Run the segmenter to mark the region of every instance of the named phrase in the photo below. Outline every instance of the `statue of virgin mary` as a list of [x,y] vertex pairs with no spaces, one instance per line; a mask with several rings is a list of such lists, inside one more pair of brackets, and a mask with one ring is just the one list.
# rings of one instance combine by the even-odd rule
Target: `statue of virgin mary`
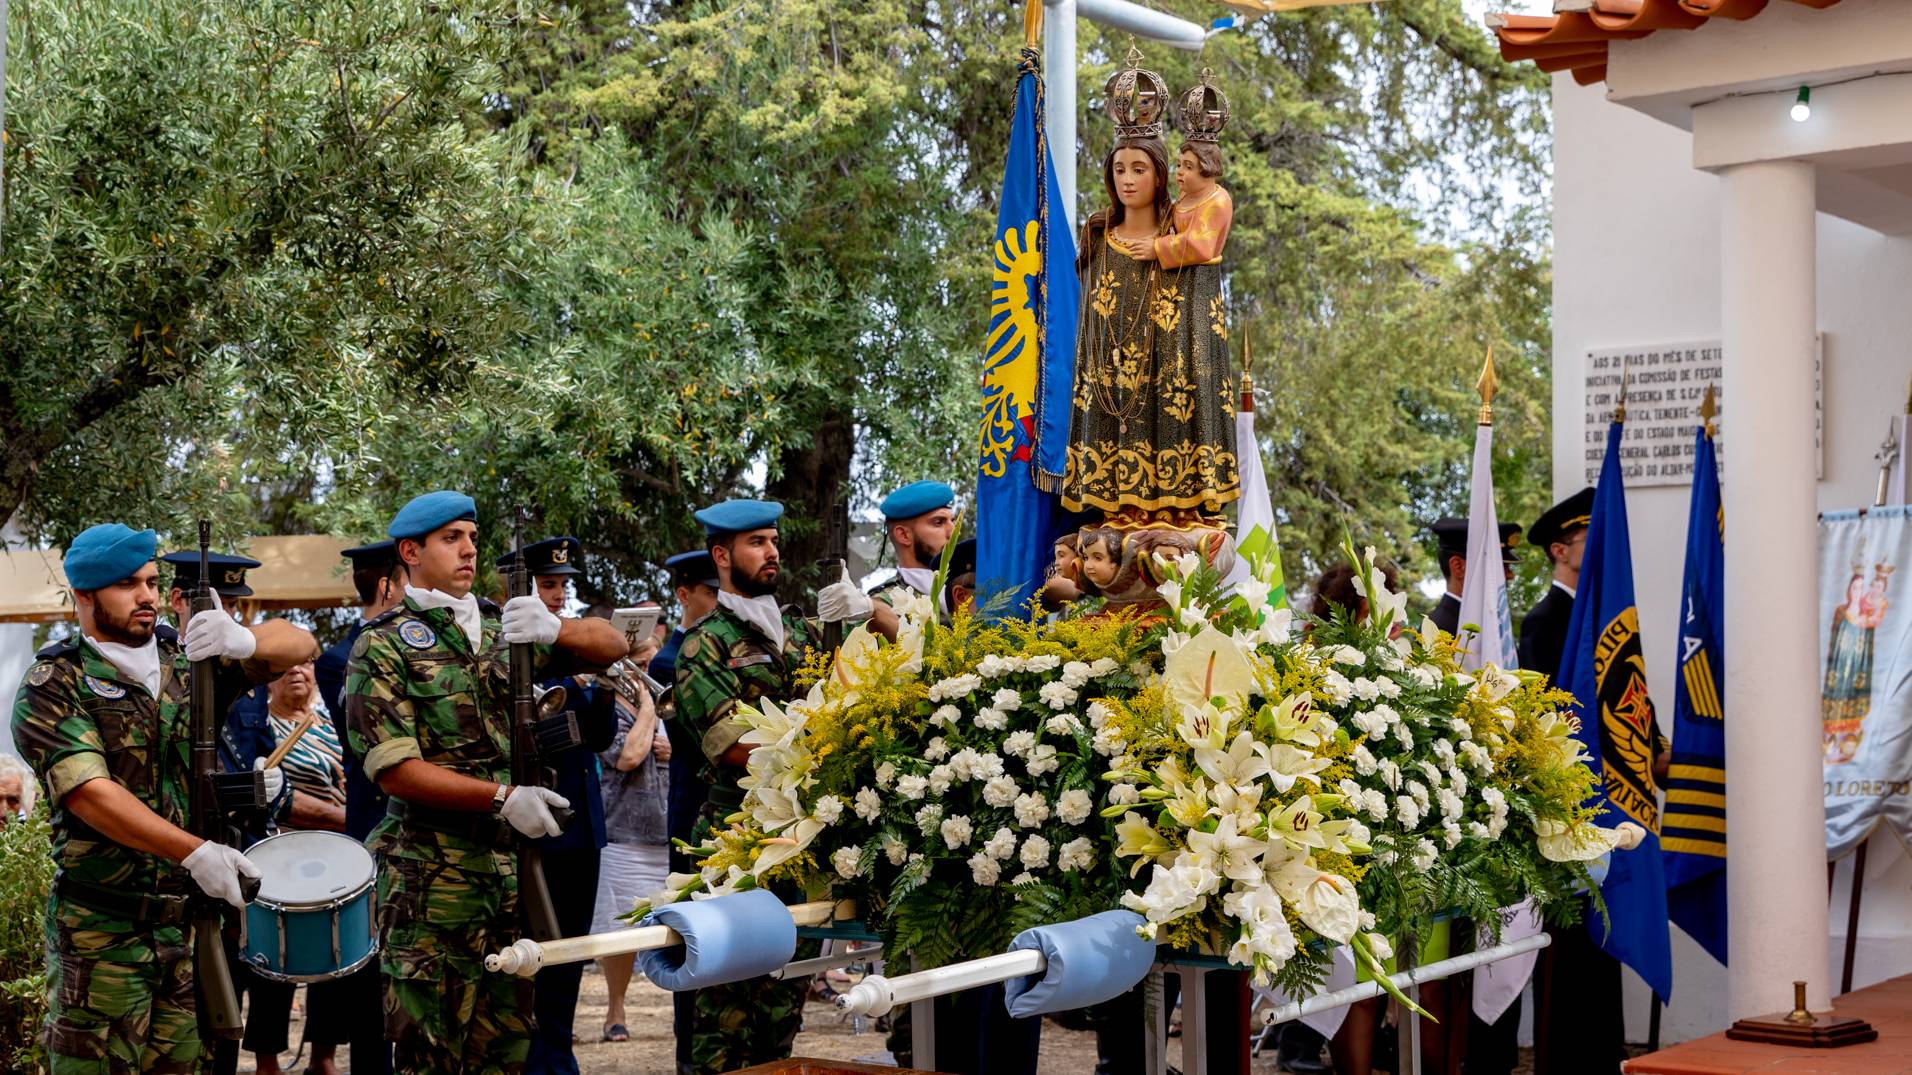
[[1160,76],[1139,67],[1140,54],[1131,48],[1127,64],[1107,84],[1105,110],[1116,122],[1116,140],[1103,163],[1107,206],[1084,221],[1076,262],[1081,285],[1071,431],[1061,496],[1069,510],[1101,510],[1106,529],[1221,532],[1223,507],[1240,496],[1232,407],[1236,394],[1229,368],[1226,319],[1221,292],[1221,254],[1233,208],[1217,183],[1221,157],[1214,144],[1227,115],[1225,101],[1206,79],[1183,98],[1183,173],[1194,158],[1197,174],[1182,180],[1182,204],[1171,205],[1169,159],[1162,122],[1171,102]]

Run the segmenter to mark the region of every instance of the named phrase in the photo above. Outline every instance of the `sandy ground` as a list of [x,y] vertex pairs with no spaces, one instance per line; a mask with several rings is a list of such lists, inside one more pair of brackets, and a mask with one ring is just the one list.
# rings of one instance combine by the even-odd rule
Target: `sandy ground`
[[[593,966],[584,976],[575,1029],[581,1040],[576,1051],[584,1075],[672,1075],[674,1042],[671,1030],[671,995],[640,979],[633,981],[626,997],[627,1024],[632,1040],[622,1043],[599,1042],[608,997],[604,979]],[[843,1018],[823,1001],[814,1000],[806,1007],[804,1027],[797,1041],[796,1056],[889,1064],[883,1033],[876,1030],[872,1021]],[[1044,1023],[1038,1075],[1091,1075],[1097,1058],[1093,1033],[1061,1027],[1052,1020]],[[284,1053],[278,1059],[286,1072],[304,1072],[311,1056]],[[1272,1075],[1279,1070],[1271,1052],[1254,1064],[1253,1075]],[[303,1012],[295,1008],[290,1036],[295,1045],[301,1039]],[[1179,1067],[1179,1039],[1170,1040],[1170,1062]],[[251,1054],[242,1057],[240,1072],[257,1072]],[[350,1072],[349,1049],[340,1048],[341,1069]]]

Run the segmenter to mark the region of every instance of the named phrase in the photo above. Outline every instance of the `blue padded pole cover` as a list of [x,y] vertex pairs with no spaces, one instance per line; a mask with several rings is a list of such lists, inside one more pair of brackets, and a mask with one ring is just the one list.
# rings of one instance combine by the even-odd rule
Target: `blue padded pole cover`
[[1009,950],[1039,949],[1048,962],[1044,974],[1011,979],[1003,983],[1008,1013],[1017,1018],[1077,1009],[1110,1000],[1132,988],[1146,976],[1155,960],[1156,944],[1137,935],[1146,920],[1129,910],[1111,910],[1070,922],[1027,929],[1010,943]]
[[683,901],[655,909],[638,924],[642,926],[668,925],[685,939],[682,945],[638,952],[638,964],[650,982],[673,992],[741,981],[777,970],[792,959],[796,946],[796,927],[784,903],[768,891],[755,889],[700,901]]

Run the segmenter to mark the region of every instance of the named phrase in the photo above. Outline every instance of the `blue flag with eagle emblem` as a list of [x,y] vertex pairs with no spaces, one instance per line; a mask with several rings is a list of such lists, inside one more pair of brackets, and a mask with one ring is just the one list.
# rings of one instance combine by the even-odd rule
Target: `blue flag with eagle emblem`
[[1670,768],[1661,835],[1670,919],[1724,965],[1727,959],[1725,751],[1723,717],[1723,516],[1713,436],[1703,421],[1697,435],[1694,481],[1690,503]]
[[1602,890],[1610,926],[1604,932],[1596,919],[1589,927],[1601,949],[1636,971],[1661,999],[1670,998],[1672,981],[1665,881],[1661,851],[1658,795],[1653,767],[1658,741],[1654,707],[1648,694],[1632,572],[1630,542],[1619,453],[1624,427],[1617,420],[1611,424],[1583,553],[1583,564],[1556,684],[1574,695],[1575,733],[1586,747],[1597,780],[1592,803],[1599,811],[1595,823],[1608,828],[1630,819],[1647,831],[1642,843],[1632,851],[1614,851]]
[[1040,53],[1025,47],[1019,60],[1016,102],[993,248],[994,274],[982,376],[983,398],[977,502],[977,571],[979,607],[1008,598],[994,607],[1005,615],[1021,615],[1053,559],[1052,542],[1070,518],[1058,496],[1067,450],[1078,291],[1073,247],[1044,133]]

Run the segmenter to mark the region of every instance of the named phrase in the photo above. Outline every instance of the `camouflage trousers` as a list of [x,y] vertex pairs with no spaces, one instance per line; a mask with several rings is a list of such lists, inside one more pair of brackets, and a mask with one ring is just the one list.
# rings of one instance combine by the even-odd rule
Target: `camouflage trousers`
[[522,1070],[534,1028],[530,979],[485,971],[482,958],[519,937],[516,878],[507,874],[471,873],[438,863],[388,855],[383,858],[378,887],[386,1037],[394,1043],[394,1071],[488,1075]]
[[[189,927],[139,927],[127,922],[107,923],[57,900],[51,902],[46,927],[49,1007],[45,1030],[49,1075],[119,1075],[123,1073],[191,1073],[199,1070],[206,1054],[197,1025]],[[73,928],[73,921],[101,928]]]
[[[802,1023],[802,1011],[810,979],[787,981],[761,977],[695,991],[690,1054],[692,1075],[714,1075],[789,1057]],[[816,942],[802,942],[796,959],[815,954]]]

